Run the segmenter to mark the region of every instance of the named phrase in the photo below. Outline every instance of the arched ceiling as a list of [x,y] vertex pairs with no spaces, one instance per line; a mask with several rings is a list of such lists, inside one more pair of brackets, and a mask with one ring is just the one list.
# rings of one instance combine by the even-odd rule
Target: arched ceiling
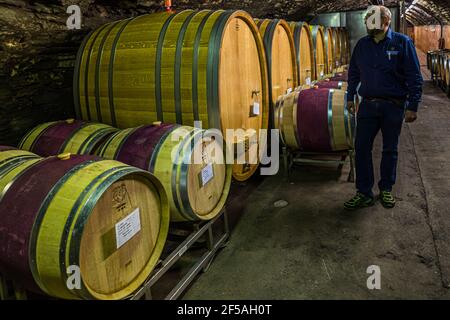
[[[199,0],[173,0],[174,7],[179,9],[192,7],[209,8],[227,8],[243,9],[248,11],[258,17],[279,18],[283,18],[295,20],[307,20],[320,13],[344,11],[347,11],[367,8],[371,4],[379,4],[383,3],[387,6],[398,6],[401,0],[295,0],[267,0],[263,1],[251,0],[217,0],[213,1]],[[411,24],[416,25],[439,24],[439,23],[450,24],[450,0],[405,0],[406,8],[410,7],[407,14],[407,19]],[[140,3],[153,3],[155,1],[141,0]]]

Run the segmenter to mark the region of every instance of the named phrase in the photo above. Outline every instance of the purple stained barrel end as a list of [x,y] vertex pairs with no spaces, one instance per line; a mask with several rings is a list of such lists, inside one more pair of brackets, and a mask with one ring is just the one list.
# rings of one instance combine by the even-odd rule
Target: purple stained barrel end
[[178,125],[170,124],[162,124],[158,125],[150,125],[137,128],[127,137],[117,153],[116,161],[117,160],[144,170],[149,170],[151,158],[157,146],[164,135]]
[[76,167],[81,164],[101,159],[99,157],[89,156],[72,156],[66,160],[61,160],[56,157],[47,158],[40,161],[28,168],[19,175],[4,195],[0,202],[0,272],[7,278],[20,283],[30,290],[40,293],[40,290],[35,282],[30,269],[29,252],[29,248],[35,244],[31,242],[32,229],[35,224],[35,220],[44,201],[49,195],[52,189],[71,169]]
[[31,151],[43,157],[47,157],[55,155],[59,153],[62,147],[70,136],[84,125],[86,124],[86,121],[75,120],[69,123],[66,121],[60,121],[46,128],[39,138],[36,141],[32,147]]
[[301,148],[304,151],[317,152],[329,152],[333,150],[330,144],[330,134],[328,128],[328,111],[329,95],[330,89],[326,88],[313,89],[302,90],[299,95],[297,113],[298,136]]

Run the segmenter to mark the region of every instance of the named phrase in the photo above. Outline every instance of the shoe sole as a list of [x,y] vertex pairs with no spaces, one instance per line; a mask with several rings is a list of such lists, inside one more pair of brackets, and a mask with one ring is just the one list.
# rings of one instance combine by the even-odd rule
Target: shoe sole
[[382,201],[380,201],[382,205],[385,209],[391,209],[395,207],[395,203],[393,204],[388,204]]
[[374,206],[375,202],[373,200],[373,202],[356,207],[352,208],[343,206],[345,207],[343,208],[349,211],[354,211],[360,209]]

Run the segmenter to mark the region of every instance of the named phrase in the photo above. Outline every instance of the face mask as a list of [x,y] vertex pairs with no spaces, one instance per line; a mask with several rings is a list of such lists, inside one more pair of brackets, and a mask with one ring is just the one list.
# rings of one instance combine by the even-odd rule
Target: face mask
[[381,29],[368,29],[367,27],[367,34],[372,37],[374,37],[378,35],[383,33],[385,31]]

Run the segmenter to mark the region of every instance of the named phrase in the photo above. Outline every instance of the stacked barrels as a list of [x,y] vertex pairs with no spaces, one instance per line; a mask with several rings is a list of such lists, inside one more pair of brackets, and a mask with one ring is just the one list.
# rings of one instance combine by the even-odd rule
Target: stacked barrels
[[[71,153],[75,153],[94,140],[101,140],[88,154],[101,156],[106,159],[116,160],[151,173],[160,181],[166,190],[170,206],[170,216],[172,221],[187,221],[210,220],[219,214],[224,206],[229,192],[231,181],[231,166],[226,166],[220,137],[211,132],[181,125],[157,123],[130,129],[119,130],[107,125],[79,120],[69,120],[43,124],[30,131],[20,143],[21,147],[41,155],[54,155],[58,153],[48,154],[50,145],[56,153],[59,149]],[[86,136],[81,128],[90,128],[90,134]],[[77,132],[78,139],[74,140],[73,132]],[[53,135],[56,130],[59,135]],[[105,131],[110,133],[105,137]]]
[[427,52],[427,66],[431,73],[432,79],[434,83],[441,87],[447,94],[450,98],[450,49],[440,49],[442,50],[431,51]]
[[[105,160],[95,156],[62,154],[58,156],[43,158],[26,151],[0,147],[0,211],[2,215],[0,222],[0,273],[9,279],[22,283],[27,289],[64,299],[121,299],[131,294],[141,286],[157,263],[167,236],[169,223],[169,208],[167,196],[161,183],[150,173],[115,161]],[[80,288],[69,290],[70,274],[78,270],[81,279]]]

